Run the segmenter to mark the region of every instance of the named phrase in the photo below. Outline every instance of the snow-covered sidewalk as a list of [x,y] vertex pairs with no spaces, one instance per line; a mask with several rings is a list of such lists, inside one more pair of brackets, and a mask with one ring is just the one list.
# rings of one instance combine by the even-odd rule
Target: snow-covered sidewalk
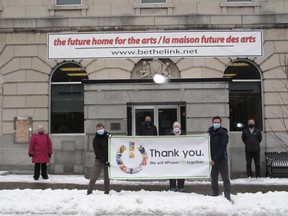
[[[73,184],[86,185],[89,183],[89,179],[87,179],[82,175],[49,175],[49,180],[44,180],[40,177],[38,181],[35,181],[31,175],[16,175],[14,174],[2,175],[0,170],[0,182],[18,182],[33,183],[38,182],[36,183],[57,184]],[[253,179],[243,178],[237,179],[232,179],[230,184],[247,185],[288,185],[288,178],[262,178],[258,179],[252,178]],[[168,181],[164,180],[156,181],[131,181],[111,180],[111,184],[132,184],[143,185],[147,184],[152,185],[150,184],[161,185],[167,185]],[[186,180],[186,185],[210,185],[210,180]],[[96,182],[102,185],[103,181],[100,180]]]
[[[215,197],[193,193],[182,193],[166,191],[120,191],[122,192],[111,191],[109,195],[104,195],[103,191],[95,190],[92,195],[86,196],[86,190],[53,190],[49,189],[43,190],[35,190],[27,189],[23,190],[16,189],[12,190],[0,190],[0,215],[86,215],[186,215],[195,215],[199,216],[203,215],[220,216],[230,215],[237,216],[248,216],[252,215],[271,216],[271,215],[284,216],[288,216],[288,192],[280,191],[281,192],[255,193],[240,193],[232,195],[233,204],[226,200],[223,196]],[[40,179],[39,182],[69,184],[88,184],[88,180],[81,176],[64,176],[50,175],[50,179],[45,181]],[[263,178],[259,181],[252,181],[248,179],[238,179],[232,180],[232,184],[253,184],[288,185],[288,179],[275,179]],[[0,182],[35,182],[30,175],[7,175],[5,176],[0,176]],[[164,181],[146,182],[137,181],[133,182],[129,181],[112,181],[113,184],[168,184]],[[187,184],[210,184],[210,181],[187,181]],[[104,183],[100,181],[99,184]]]

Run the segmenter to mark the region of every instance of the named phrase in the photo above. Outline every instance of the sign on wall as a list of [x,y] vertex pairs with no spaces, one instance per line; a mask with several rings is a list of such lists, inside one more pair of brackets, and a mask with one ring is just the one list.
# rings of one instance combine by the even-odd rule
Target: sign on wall
[[147,57],[151,58],[178,57],[238,57],[259,56],[263,56],[263,38],[261,30],[241,31],[223,31],[194,31],[160,32],[135,32],[79,33],[48,33],[48,59],[83,59],[106,58],[143,58]]
[[182,136],[161,136],[157,137],[139,136],[134,137],[132,136],[118,137],[114,136],[109,139],[109,160],[111,165],[109,173],[111,179],[156,179],[179,178],[209,178],[210,174],[210,165],[209,167],[210,157],[209,136],[205,134],[204,135]]
[[14,143],[18,143],[16,144],[23,143],[29,143],[32,131],[32,117],[14,117]]

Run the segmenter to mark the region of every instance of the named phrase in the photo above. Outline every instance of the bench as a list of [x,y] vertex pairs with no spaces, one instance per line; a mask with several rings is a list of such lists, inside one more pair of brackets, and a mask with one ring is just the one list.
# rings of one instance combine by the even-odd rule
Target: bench
[[[265,152],[266,164],[266,177],[271,177],[275,174],[275,169],[280,170],[286,169],[288,169],[288,152]],[[277,174],[286,174],[288,173],[287,170],[285,171],[287,172],[277,172]]]

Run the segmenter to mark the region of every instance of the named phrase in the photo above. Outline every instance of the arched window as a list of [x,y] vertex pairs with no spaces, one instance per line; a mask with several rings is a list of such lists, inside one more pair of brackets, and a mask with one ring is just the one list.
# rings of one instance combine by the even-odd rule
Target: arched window
[[74,63],[63,63],[58,65],[53,74],[51,78],[51,113],[50,117],[51,123],[51,128],[50,129],[51,133],[84,133],[84,87],[81,80],[88,79],[85,69],[81,65]]
[[258,69],[255,64],[247,60],[237,60],[229,64],[224,73],[224,77],[231,77],[232,81],[229,87],[229,99],[230,121],[230,131],[241,131],[247,124],[247,120],[250,118],[254,118],[256,121],[256,126],[261,130],[263,129],[262,120],[262,108],[261,85],[261,80],[260,73]]

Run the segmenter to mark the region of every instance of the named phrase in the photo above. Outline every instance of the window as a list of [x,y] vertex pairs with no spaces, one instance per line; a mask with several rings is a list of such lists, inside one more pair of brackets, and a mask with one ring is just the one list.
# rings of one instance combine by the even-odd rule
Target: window
[[89,79],[87,75],[84,68],[77,64],[71,63],[66,63],[59,66],[54,72],[51,81],[51,133],[84,133],[84,87],[80,80],[84,79]]
[[260,74],[256,66],[252,63],[248,61],[244,60],[237,60],[229,65],[225,70],[224,77],[231,77],[232,81],[229,86],[229,99],[230,121],[230,131],[242,131],[246,126],[248,118],[254,118],[256,121],[256,125],[261,131],[263,127],[262,124],[262,108],[261,85],[261,81]]
[[141,0],[141,3],[165,3],[168,1],[164,0]]
[[56,0],[56,5],[77,5],[81,4],[81,0]]

